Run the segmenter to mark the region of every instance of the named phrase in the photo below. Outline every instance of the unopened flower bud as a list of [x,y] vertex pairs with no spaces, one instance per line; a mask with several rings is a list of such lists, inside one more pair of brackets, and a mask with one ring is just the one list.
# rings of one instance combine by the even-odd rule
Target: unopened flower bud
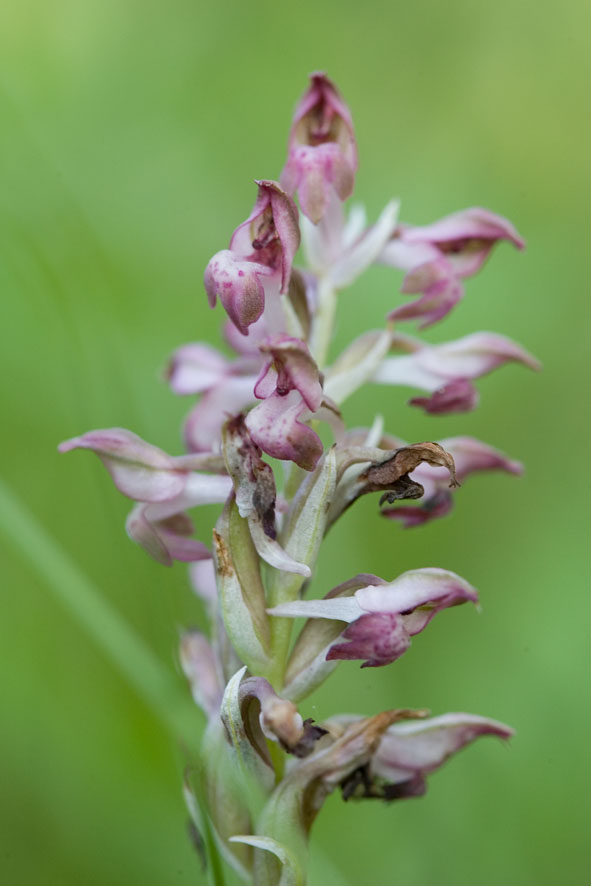
[[352,194],[357,166],[357,151],[350,111],[333,84],[324,73],[313,73],[309,88],[297,106],[289,138],[288,159],[281,177],[282,185],[288,193],[298,192],[301,208],[305,215],[315,224],[323,217],[333,191],[342,202]]

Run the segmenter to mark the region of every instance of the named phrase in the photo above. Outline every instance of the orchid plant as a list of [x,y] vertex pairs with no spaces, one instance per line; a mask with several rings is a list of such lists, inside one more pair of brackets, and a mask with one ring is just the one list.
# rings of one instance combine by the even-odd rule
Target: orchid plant
[[[433,346],[399,330],[402,323],[417,319],[422,329],[442,320],[464,297],[464,279],[478,272],[499,240],[524,248],[519,234],[506,219],[478,207],[458,212],[424,227],[398,222],[398,202],[390,202],[372,226],[358,206],[345,215],[342,204],[352,194],[358,158],[351,113],[333,83],[323,73],[315,73],[295,112],[289,138],[287,160],[279,181],[260,180],[252,213],[234,231],[228,247],[209,260],[203,282],[212,309],[219,299],[227,315],[223,333],[233,356],[200,342],[183,345],[172,355],[166,375],[173,393],[198,398],[184,424],[185,455],[172,456],[125,429],[95,430],[60,444],[61,452],[84,448],[97,453],[120,491],[135,503],[126,522],[127,534],[159,563],[188,562],[191,585],[202,600],[210,623],[209,635],[189,629],[180,638],[180,661],[195,700],[207,716],[196,792],[187,779],[185,795],[197,831],[213,834],[212,845],[246,881],[262,886],[305,883],[307,836],[327,794],[339,788],[344,799],[378,798],[390,802],[425,793],[427,775],[480,735],[509,738],[513,731],[502,723],[473,714],[392,709],[370,717],[345,714],[315,722],[306,715],[305,700],[343,661],[360,660],[362,667],[384,667],[398,660],[439,611],[478,600],[477,591],[460,575],[432,566],[385,578],[367,573],[350,578],[317,598],[309,593],[322,542],[332,525],[363,495],[378,493],[382,516],[413,528],[449,513],[457,485],[474,472],[495,469],[519,475],[522,465],[482,441],[464,436],[408,444],[387,432],[380,416],[366,429],[346,429],[341,407],[365,383],[412,386],[422,393],[409,403],[432,414],[464,412],[477,406],[476,379],[512,360],[536,369],[538,362],[517,343],[495,333],[478,333]],[[394,308],[381,329],[365,331],[328,364],[339,294],[375,262],[404,271],[402,293],[419,296]],[[189,510],[212,502],[222,505],[211,546],[195,538]],[[306,267],[293,265],[301,241]],[[294,618],[305,619],[294,641],[292,631]]]

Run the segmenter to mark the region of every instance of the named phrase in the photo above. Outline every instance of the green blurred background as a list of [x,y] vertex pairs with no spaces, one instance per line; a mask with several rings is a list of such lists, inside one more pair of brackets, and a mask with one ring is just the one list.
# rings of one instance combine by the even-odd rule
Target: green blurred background
[[[585,2],[399,2],[201,3],[188,0],[10,0],[0,8],[0,275],[4,307],[2,464],[5,481],[46,533],[42,538],[9,498],[2,499],[3,600],[2,604],[1,853],[2,883],[53,886],[168,886],[205,882],[186,832],[180,785],[185,756],[181,744],[91,635],[103,629],[92,612],[87,627],[60,600],[71,561],[137,633],[183,692],[175,661],[178,625],[204,622],[181,565],[165,571],[127,541],[122,525],[129,506],[91,455],[57,456],[56,442],[93,427],[126,426],[169,451],[180,452],[179,424],[189,404],[170,395],[158,376],[172,348],[195,338],[216,342],[221,313],[208,311],[201,283],[202,267],[251,208],[255,178],[279,175],[291,113],[311,69],[324,68],[337,81],[354,113],[361,160],[356,192],[374,218],[390,196],[402,197],[402,219],[422,224],[468,205],[484,205],[511,218],[529,242],[525,255],[501,245],[451,317],[427,334],[433,342],[487,328],[514,337],[543,359],[542,376],[511,365],[481,382],[481,409],[465,416],[431,417],[405,407],[408,391],[371,388],[345,406],[349,424],[366,424],[381,410],[390,430],[411,441],[472,433],[528,463],[525,477],[475,476],[458,492],[452,517],[410,532],[377,517],[376,500],[362,501],[338,526],[323,548],[316,593],[362,570],[393,577],[405,569],[434,564],[458,571],[481,589],[482,615],[467,606],[441,616],[394,667],[367,671],[348,663],[303,708],[318,720],[344,710],[368,713],[397,705],[483,713],[511,723],[519,731],[509,747],[484,739],[431,778],[426,798],[397,804],[328,802],[313,833],[311,886],[395,882],[405,886],[588,883],[589,608],[582,543],[588,484],[584,452],[589,425],[585,372],[588,358],[589,91],[591,9]],[[399,275],[376,268],[342,299],[338,342],[344,343],[399,302]],[[201,537],[206,537],[215,509],[196,515]]]

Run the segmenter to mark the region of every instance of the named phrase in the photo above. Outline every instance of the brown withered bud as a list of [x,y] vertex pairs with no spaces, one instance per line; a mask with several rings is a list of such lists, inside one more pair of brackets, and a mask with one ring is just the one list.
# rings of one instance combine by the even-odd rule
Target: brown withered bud
[[262,460],[262,451],[252,439],[245,424],[244,413],[239,413],[228,421],[224,429],[226,467],[234,483],[238,504],[242,514],[245,509],[254,511],[267,537],[276,539],[275,515],[276,489],[272,468]]
[[316,742],[321,738],[328,734],[328,730],[314,724],[313,718],[307,718],[303,723],[304,734],[297,743],[290,748],[283,748],[298,758],[306,757],[314,750]]
[[424,494],[424,488],[410,478],[409,474],[423,462],[436,466],[447,467],[451,477],[450,487],[460,486],[456,476],[453,457],[436,442],[423,442],[399,448],[389,457],[383,461],[372,465],[361,474],[359,478],[361,485],[360,495],[380,491],[384,493],[380,499],[380,505],[386,501],[390,503],[400,499],[418,499]]
[[387,802],[421,796],[426,793],[427,787],[425,778],[419,774],[404,782],[396,784],[390,784],[372,776],[369,763],[349,775],[340,785],[343,800],[347,801],[351,799],[380,799]]

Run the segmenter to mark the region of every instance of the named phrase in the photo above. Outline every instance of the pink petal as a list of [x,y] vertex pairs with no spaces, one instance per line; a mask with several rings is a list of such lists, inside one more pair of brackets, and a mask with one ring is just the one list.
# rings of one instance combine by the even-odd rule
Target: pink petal
[[200,393],[210,388],[220,381],[228,371],[231,364],[221,353],[214,348],[201,343],[191,343],[178,348],[173,354],[166,372],[166,376],[174,393],[181,395]]
[[253,439],[262,450],[273,457],[283,460],[289,460],[306,470],[313,470],[323,452],[323,446],[318,434],[298,419],[307,409],[300,393],[294,390],[285,396],[276,393],[262,402],[246,416],[246,423]]
[[[319,370],[305,342],[299,339],[280,334],[260,347],[262,353],[271,355],[278,373],[277,386],[277,393],[283,396],[291,390],[298,390],[308,408],[313,412],[318,410],[322,402],[323,392],[319,376]],[[261,384],[262,376],[257,383],[257,387]]]
[[373,613],[362,616],[347,627],[341,636],[348,642],[332,645],[326,656],[326,661],[339,660],[354,660],[367,659],[360,667],[377,667],[392,663],[404,654],[410,646],[411,641],[401,616],[391,613]]
[[90,449],[97,454],[111,475],[116,487],[125,495],[137,501],[156,502],[170,500],[181,493],[186,483],[187,471],[177,470],[175,459],[157,447],[146,442],[132,432],[119,428],[113,428],[89,432],[61,443],[57,449],[61,452],[67,452],[77,448]]
[[480,736],[491,735],[506,739],[513,735],[513,730],[504,724],[484,717],[462,713],[450,713],[439,717],[423,720],[401,722],[390,726],[381,741],[377,752],[373,758],[371,766],[374,774],[392,783],[403,782],[418,773],[429,773],[440,767],[449,757]]
[[246,334],[248,327],[259,319],[263,313],[265,302],[265,292],[262,280],[259,278],[273,275],[273,269],[255,261],[250,261],[228,250],[223,250],[215,255],[207,265],[204,276],[204,283],[211,307],[215,306],[217,296],[221,301],[231,320],[242,333]]
[[268,181],[257,181],[259,187],[268,189],[270,193],[271,209],[272,207],[274,225],[282,247],[282,264],[281,293],[285,294],[288,288],[294,256],[300,244],[300,232],[298,220],[298,211],[293,201],[279,186],[276,182]]
[[126,530],[130,539],[138,544],[155,560],[165,566],[172,566],[173,559],[165,542],[157,531],[154,524],[147,519],[145,512],[146,505],[138,503],[129,514],[126,523]]
[[475,409],[479,401],[479,396],[478,392],[471,383],[465,379],[460,379],[449,382],[437,390],[429,397],[416,397],[409,400],[409,405],[421,407],[429,414],[445,414],[466,412]]
[[219,678],[217,657],[211,645],[207,639],[200,631],[194,629],[181,634],[179,656],[182,669],[190,684],[194,700],[202,709],[207,717],[214,717],[219,711],[220,705],[223,694],[223,687]]
[[217,602],[218,596],[217,592],[216,575],[213,560],[210,558],[192,562],[189,566],[189,576],[191,587],[200,598],[210,607],[214,606]]
[[297,190],[302,211],[315,225],[323,218],[328,206],[331,190],[330,183],[332,176],[330,168],[334,161],[334,155],[339,151],[334,145],[326,145],[311,147],[302,145],[296,147],[291,150],[284,170],[281,177],[281,182],[288,192],[293,192]]
[[194,529],[192,522],[186,513],[178,512],[173,515],[159,519],[151,512],[154,506],[140,503],[129,514],[126,523],[126,529],[130,538],[142,547],[152,557],[163,565],[171,566],[174,560],[189,562],[211,559],[211,552],[204,544],[190,536]]
[[427,242],[445,245],[472,239],[497,241],[503,239],[507,240],[520,249],[524,248],[525,243],[509,220],[486,209],[479,207],[473,207],[449,215],[429,225],[424,226],[410,227],[404,231],[404,238],[407,243]]
[[510,458],[499,450],[473,437],[464,436],[442,440],[441,445],[451,453],[455,462],[457,475],[461,482],[466,476],[472,473],[485,470],[503,470],[511,474],[520,475],[523,471],[523,465],[519,462]]
[[439,568],[432,567],[407,571],[388,584],[364,587],[355,592],[355,598],[364,612],[401,613],[410,613],[418,607],[437,603],[452,597],[458,600],[467,600],[478,601],[477,592],[468,582],[455,573]]
[[408,274],[403,282],[402,293],[423,292],[422,297],[411,303],[398,307],[387,316],[389,320],[399,321],[418,318],[422,318],[421,328],[427,328],[445,317],[462,298],[464,294],[463,288],[446,259],[442,258],[420,266]]
[[416,507],[410,506],[403,506],[381,509],[381,515],[389,519],[401,522],[404,528],[413,528],[424,524],[434,519],[446,516],[453,508],[453,499],[448,490],[442,490],[430,498],[424,499],[422,504]]
[[421,368],[440,374],[443,378],[456,379],[462,378],[471,379],[477,378],[488,373],[507,362],[519,362],[533,369],[540,369],[540,363],[520,345],[506,337],[488,332],[478,332],[447,343],[424,348],[415,355],[417,363]]
[[254,387],[254,396],[258,399],[265,399],[273,394],[276,390],[278,373],[273,365],[273,361],[271,360],[265,363],[257,380]]
[[269,235],[276,234],[280,245],[281,266],[280,273],[281,277],[280,292],[285,293],[288,287],[294,255],[299,247],[300,237],[297,209],[293,201],[277,182],[266,180],[256,181],[258,188],[257,199],[250,215],[235,231],[230,241],[230,250],[238,256],[248,256],[252,262],[257,262],[257,251],[261,254],[260,263],[265,264],[265,246],[259,246],[257,229],[262,225]]
[[256,376],[229,376],[203,395],[200,400],[187,417],[184,428],[184,437],[187,448],[192,452],[204,452],[219,449],[221,444],[221,428],[228,417],[237,413],[255,401],[254,388]]
[[298,105],[290,133],[288,159],[281,176],[282,186],[290,193],[298,192],[302,211],[315,225],[322,219],[329,205],[331,192],[335,192],[342,201],[352,193],[357,165],[357,151],[350,112],[332,83],[323,73],[312,74],[310,87]]

